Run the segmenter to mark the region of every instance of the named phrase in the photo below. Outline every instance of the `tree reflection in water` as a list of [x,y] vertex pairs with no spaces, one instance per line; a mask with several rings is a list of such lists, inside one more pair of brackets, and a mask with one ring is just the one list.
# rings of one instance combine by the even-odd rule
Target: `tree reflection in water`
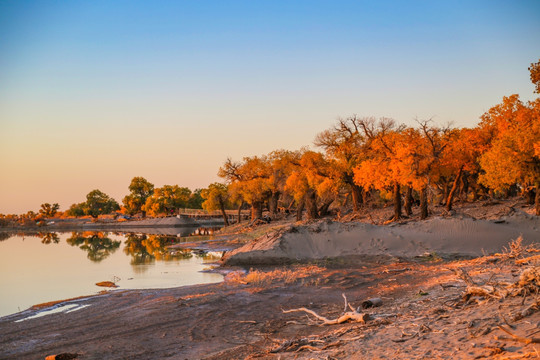
[[8,239],[12,237],[12,234],[11,234],[7,232],[0,232],[0,241],[3,241]]
[[54,233],[49,232],[45,233],[40,232],[39,231],[38,236],[42,238],[41,242],[44,244],[46,244],[55,243],[55,244],[59,243],[60,239],[57,233],[52,232]]
[[156,235],[146,235],[128,234],[125,243],[124,252],[132,257],[131,264],[133,265],[148,264],[158,260],[165,261],[187,259],[193,257],[192,251],[188,249],[178,249],[170,250],[166,247],[178,242],[176,236]]
[[72,236],[65,241],[72,246],[77,246],[81,249],[88,252],[87,256],[91,261],[98,262],[102,261],[117,250],[122,242],[118,241],[114,241],[107,237],[108,233],[100,232],[72,232]]

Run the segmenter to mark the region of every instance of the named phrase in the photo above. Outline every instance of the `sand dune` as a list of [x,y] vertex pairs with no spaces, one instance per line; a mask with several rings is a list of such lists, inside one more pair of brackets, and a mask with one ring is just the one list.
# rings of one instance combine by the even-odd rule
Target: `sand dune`
[[341,223],[324,220],[310,225],[300,226],[291,226],[277,232],[268,234],[227,254],[224,258],[226,264],[267,264],[348,256],[359,256],[376,257],[381,256],[396,257],[413,257],[428,253],[435,253],[439,255],[479,256],[485,254],[499,252],[513,239],[522,236],[526,244],[540,241],[540,218],[517,211],[513,215],[503,217],[498,220],[478,220],[464,216],[447,218],[437,217],[424,221],[380,226],[362,223]]

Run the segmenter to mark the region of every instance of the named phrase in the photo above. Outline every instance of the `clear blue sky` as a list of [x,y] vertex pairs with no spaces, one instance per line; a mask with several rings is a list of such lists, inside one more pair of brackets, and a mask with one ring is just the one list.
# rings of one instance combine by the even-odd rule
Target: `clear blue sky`
[[338,116],[388,116],[412,126],[414,118],[432,118],[442,124],[452,121],[455,126],[474,126],[482,113],[501,101],[503,96],[518,93],[526,100],[534,98],[527,67],[540,58],[540,1],[133,1],[0,1],[0,203],[0,213],[36,211],[42,202],[59,202],[63,211],[72,203],[83,201],[86,194],[96,187],[121,201],[133,176],[143,176],[156,185],[175,184],[192,188],[204,187],[217,179],[216,172],[228,155],[236,159],[281,148],[294,149],[311,144],[315,135],[333,124]]

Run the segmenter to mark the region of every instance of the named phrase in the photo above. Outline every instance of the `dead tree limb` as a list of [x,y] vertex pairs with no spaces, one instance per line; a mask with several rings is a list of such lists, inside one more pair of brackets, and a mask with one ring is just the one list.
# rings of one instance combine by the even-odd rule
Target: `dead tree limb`
[[[345,303],[344,308],[342,315],[335,319],[329,319],[325,317],[318,314],[312,310],[308,309],[304,307],[293,309],[285,310],[281,310],[285,313],[300,312],[304,312],[309,314],[313,316],[317,319],[323,322],[323,325],[329,325],[340,324],[349,321],[364,323],[369,319],[369,315],[364,313],[360,313],[355,310],[348,302],[345,294],[342,294]],[[347,311],[348,307],[351,311]]]
[[540,338],[526,338],[516,335],[509,330],[504,327],[500,325],[497,327],[511,336],[513,338],[501,337],[498,338],[508,340],[513,340],[527,344],[534,343],[540,343]]
[[535,261],[540,260],[540,255],[535,255],[530,257],[529,257],[517,260],[516,259],[516,264],[520,265],[526,263],[533,261]]

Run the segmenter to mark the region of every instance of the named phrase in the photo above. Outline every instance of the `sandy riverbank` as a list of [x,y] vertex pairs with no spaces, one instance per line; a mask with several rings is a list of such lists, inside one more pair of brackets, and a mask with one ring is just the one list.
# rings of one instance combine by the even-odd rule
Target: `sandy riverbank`
[[[500,329],[499,325],[524,338],[533,338],[540,319],[534,296],[480,297],[462,298],[467,286],[452,270],[465,269],[477,283],[513,284],[530,264],[517,265],[515,260],[535,254],[523,252],[516,259],[505,256],[447,262],[427,258],[412,262],[403,261],[387,264],[366,263],[356,267],[337,267],[301,266],[255,271],[245,276],[233,272],[225,283],[159,290],[119,291],[69,302],[73,310],[16,322],[36,312],[28,311],[0,319],[0,358],[5,359],[44,359],[48,354],[77,353],[80,359],[379,359],[409,359],[486,358],[495,359],[534,358],[537,344],[520,342]],[[343,293],[354,308],[359,307],[363,300],[375,297],[382,298],[383,306],[359,311],[370,315],[364,323],[346,323],[334,325],[323,325],[312,316],[299,312],[285,314],[281,310],[305,307],[331,319],[338,317],[343,310]]]
[[[412,221],[385,226],[362,223],[341,223],[324,220],[306,224],[283,223],[263,225],[227,234],[229,241],[247,243],[229,256],[249,259],[243,263],[272,259],[287,263],[300,257],[309,264],[258,268],[248,272],[238,267],[221,269],[231,271],[224,283],[157,290],[114,291],[103,295],[57,304],[57,310],[68,304],[72,310],[19,321],[48,309],[30,310],[0,319],[0,359],[43,359],[50,354],[77,353],[79,359],[339,359],[385,359],[492,358],[498,359],[533,358],[540,349],[534,340],[540,331],[540,304],[532,294],[540,290],[540,280],[517,287],[521,274],[531,267],[539,266],[538,250],[528,248],[527,244],[539,246],[539,219],[513,209],[500,216],[474,219],[467,215],[439,216],[423,222]],[[359,311],[370,315],[364,323],[325,325],[303,312],[283,313],[284,309],[305,308],[331,319],[339,316],[344,308],[343,293],[355,310],[366,299],[376,297],[382,299],[383,306]],[[481,296],[462,297],[469,289],[456,272],[464,268],[476,285],[495,291]],[[470,256],[501,250],[502,254],[467,260],[455,258],[456,254]],[[512,248],[507,242],[523,234],[524,242]]]

